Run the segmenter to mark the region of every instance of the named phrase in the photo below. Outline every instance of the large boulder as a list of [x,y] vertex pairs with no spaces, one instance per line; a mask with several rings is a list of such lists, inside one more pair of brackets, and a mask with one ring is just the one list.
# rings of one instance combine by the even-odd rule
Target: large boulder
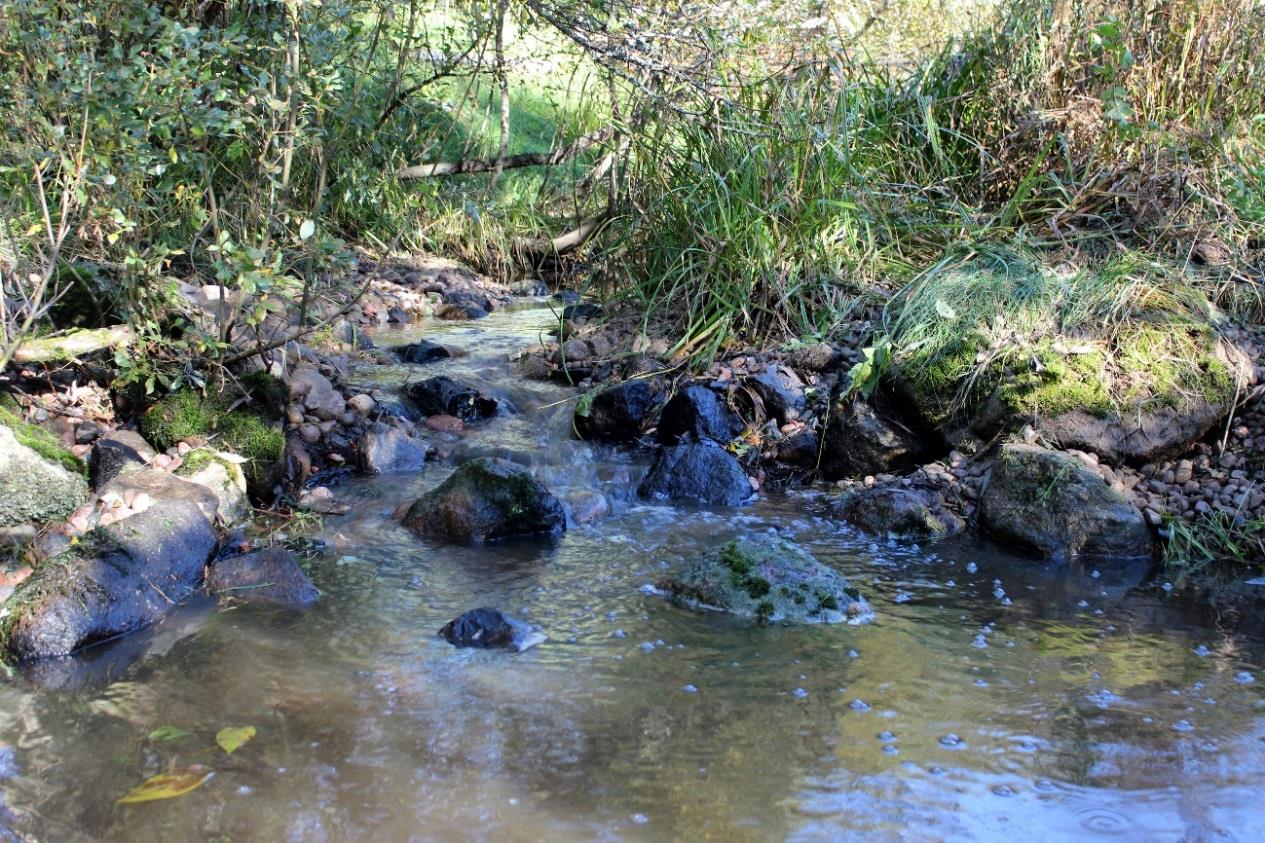
[[672,397],[663,408],[658,425],[658,441],[666,445],[674,445],[684,439],[699,442],[710,440],[722,444],[727,444],[741,432],[743,426],[740,419],[714,391],[705,386],[696,384],[685,388]]
[[848,492],[833,508],[834,514],[866,532],[877,535],[919,540],[938,538],[961,532],[965,527],[963,519],[945,507],[939,495],[933,492],[889,486],[884,486]]
[[536,632],[527,624],[504,614],[495,608],[481,607],[466,612],[444,625],[438,632],[439,636],[458,648],[502,648],[520,652],[545,640],[544,636]]
[[631,442],[641,435],[658,405],[660,398],[658,392],[650,382],[644,379],[634,379],[622,383],[597,393],[587,405],[577,409],[574,418],[574,429],[581,439],[594,439],[616,442]]
[[420,340],[413,343],[396,347],[392,349],[402,362],[407,363],[422,364],[451,357],[451,352],[443,346],[426,340]]
[[125,471],[144,469],[157,454],[154,448],[137,432],[128,430],[116,430],[97,439],[93,444],[89,459],[89,475],[92,486],[97,489]]
[[206,583],[207,591],[222,600],[230,600],[293,608],[308,607],[319,599],[319,592],[299,565],[293,553],[283,548],[271,547],[259,551],[217,560],[208,569]]
[[495,415],[498,407],[497,402],[471,387],[443,375],[418,382],[409,386],[407,395],[423,415],[444,415],[456,417],[467,423],[475,422]]
[[20,661],[66,655],[88,645],[148,626],[166,615],[201,584],[204,568],[218,541],[212,523],[193,499],[179,497],[157,501],[150,508],[90,533],[68,551],[45,561],[19,586],[0,611],[0,650],[8,660]]
[[1120,325],[1109,338],[1048,337],[1007,355],[991,355],[979,335],[967,331],[932,358],[917,350],[896,363],[888,380],[925,424],[935,427],[952,445],[983,442],[1030,425],[1045,440],[1059,447],[1090,451],[1113,465],[1146,463],[1173,457],[1185,452],[1231,412],[1239,388],[1252,372],[1248,358],[1207,326],[1161,321]]
[[1002,541],[1036,553],[1045,558],[1094,557],[1130,558],[1151,556],[1155,548],[1152,533],[1139,510],[1078,458],[1030,445],[1010,444],[1003,446],[991,470],[978,508],[980,523],[985,531]]
[[127,472],[118,476],[99,491],[99,498],[106,498],[135,501],[137,510],[142,508],[139,501],[144,500],[143,508],[159,507],[175,501],[186,502],[196,507],[209,522],[214,523],[222,518],[219,499],[216,493],[207,487],[159,469],[154,468],[135,472]]
[[741,466],[733,455],[714,444],[684,443],[661,451],[649,472],[638,488],[638,495],[643,498],[654,498],[675,501],[689,501],[709,505],[737,506],[753,498],[752,486]]
[[64,518],[85,501],[88,495],[88,485],[83,475],[44,458],[32,448],[21,443],[12,429],[0,423],[0,527],[11,527],[29,523],[39,524]]
[[407,434],[404,430],[381,423],[375,423],[361,435],[358,445],[359,464],[362,470],[371,474],[415,472],[422,468],[426,460],[427,450],[425,444]]
[[855,478],[884,473],[896,473],[913,466],[926,450],[917,436],[906,427],[878,412],[871,403],[858,399],[850,402],[836,404],[826,427],[820,462],[821,472],[826,479]]
[[862,622],[873,616],[863,597],[842,577],[793,544],[783,541],[731,541],[720,549],[691,564],[682,572],[658,583],[655,588],[678,602],[693,607],[722,611],[762,623],[772,622],[811,623]]
[[566,529],[566,517],[561,503],[522,466],[505,459],[482,457],[462,463],[447,480],[417,500],[407,512],[403,523],[419,535],[471,542],[484,542],[514,537],[560,532]]

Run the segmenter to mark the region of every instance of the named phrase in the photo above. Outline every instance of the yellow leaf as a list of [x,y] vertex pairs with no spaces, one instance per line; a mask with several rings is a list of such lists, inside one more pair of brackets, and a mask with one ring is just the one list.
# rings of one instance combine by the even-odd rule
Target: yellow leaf
[[156,775],[150,778],[118,800],[118,804],[135,804],[177,797],[188,793],[197,788],[214,775],[213,771],[195,764],[182,772]]
[[252,739],[256,734],[256,729],[252,725],[242,727],[227,727],[219,731],[216,736],[216,744],[228,754],[231,754]]

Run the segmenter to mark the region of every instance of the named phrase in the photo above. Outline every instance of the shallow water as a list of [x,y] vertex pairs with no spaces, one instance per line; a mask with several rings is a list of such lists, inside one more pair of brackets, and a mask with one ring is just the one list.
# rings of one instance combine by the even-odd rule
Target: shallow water
[[[443,363],[362,370],[350,379],[390,391],[404,380],[442,372],[483,385],[518,410],[443,446],[453,454],[413,477],[356,479],[338,488],[354,514],[324,522],[330,550],[309,564],[323,601],[303,615],[191,605],[155,629],[0,683],[0,830],[48,840],[795,840],[1257,840],[1265,823],[1265,640],[1143,582],[1147,571],[1039,566],[969,541],[923,549],[874,541],[813,514],[815,498],[805,491],[768,496],[741,510],[713,511],[640,504],[628,494],[645,468],[643,456],[570,439],[568,389],[513,380],[505,358],[550,324],[550,311],[539,307],[497,313],[475,325],[442,323],[377,336],[383,346],[425,335],[469,354]],[[876,621],[862,627],[752,628],[718,615],[691,613],[638,589],[730,537],[761,533],[788,536],[854,580],[875,608]],[[427,545],[392,522],[393,509],[440,481],[462,456],[494,452],[528,463],[557,494],[598,488],[614,499],[614,515],[552,539],[473,548]],[[539,627],[550,641],[521,655],[455,650],[434,635],[440,625],[466,609],[494,605]],[[194,762],[217,771],[200,789],[177,799],[123,808],[114,801],[152,774]],[[254,724],[258,737],[231,757],[212,747],[218,728]],[[172,743],[147,739],[158,726],[176,726],[192,735]]]

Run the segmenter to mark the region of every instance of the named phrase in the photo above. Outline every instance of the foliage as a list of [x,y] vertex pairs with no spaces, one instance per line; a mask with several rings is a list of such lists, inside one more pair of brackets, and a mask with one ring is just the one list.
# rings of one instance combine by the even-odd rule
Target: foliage
[[1179,584],[1194,579],[1237,574],[1259,570],[1265,565],[1265,518],[1248,519],[1239,513],[1223,510],[1210,510],[1190,522],[1174,519],[1167,523],[1168,541],[1164,549],[1164,560],[1169,575]]

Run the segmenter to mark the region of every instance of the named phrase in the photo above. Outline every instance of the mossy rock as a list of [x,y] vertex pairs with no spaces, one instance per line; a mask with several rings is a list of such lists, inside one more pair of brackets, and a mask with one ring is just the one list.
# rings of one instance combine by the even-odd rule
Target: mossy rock
[[405,515],[404,524],[419,535],[469,542],[493,541],[507,538],[561,532],[567,527],[562,504],[522,466],[505,459],[481,457],[462,464],[441,484],[417,500]]
[[656,587],[675,601],[691,607],[721,611],[761,623],[834,623],[844,621],[859,623],[873,616],[863,597],[840,575],[821,564],[808,553],[788,542],[731,541],[716,552],[690,565],[681,573],[659,583]]
[[1209,326],[1174,323],[1122,326],[1110,340],[1066,337],[1043,338],[988,363],[980,362],[986,354],[979,339],[966,336],[931,360],[912,355],[901,361],[895,383],[925,420],[954,442],[965,430],[984,440],[1029,424],[1053,444],[1095,452],[1114,464],[1146,462],[1180,453],[1204,435],[1231,410],[1239,381],[1247,373],[1245,357],[1222,341]]
[[13,527],[25,524],[40,524],[64,519],[88,498],[88,485],[82,472],[66,470],[62,464],[47,459],[33,448],[26,446],[13,428],[0,424],[0,527]]
[[978,510],[981,527],[995,538],[1052,560],[1076,557],[1135,558],[1151,556],[1156,546],[1150,530],[1137,507],[1108,485],[1097,473],[1073,456],[1029,445],[1011,444],[1003,446],[991,470]]
[[141,429],[147,439],[160,449],[167,449],[182,441],[197,437],[214,438],[216,446],[236,453],[248,460],[242,467],[251,495],[257,499],[267,499],[281,475],[286,438],[279,424],[267,410],[255,410],[253,405],[232,407],[234,400],[228,396],[203,397],[189,389],[163,398],[141,417]]
[[11,430],[18,443],[34,451],[44,459],[58,464],[69,471],[87,476],[88,469],[86,463],[74,455],[60,440],[54,433],[40,426],[26,422],[22,417],[20,407],[10,395],[5,394],[0,400],[0,425]]

